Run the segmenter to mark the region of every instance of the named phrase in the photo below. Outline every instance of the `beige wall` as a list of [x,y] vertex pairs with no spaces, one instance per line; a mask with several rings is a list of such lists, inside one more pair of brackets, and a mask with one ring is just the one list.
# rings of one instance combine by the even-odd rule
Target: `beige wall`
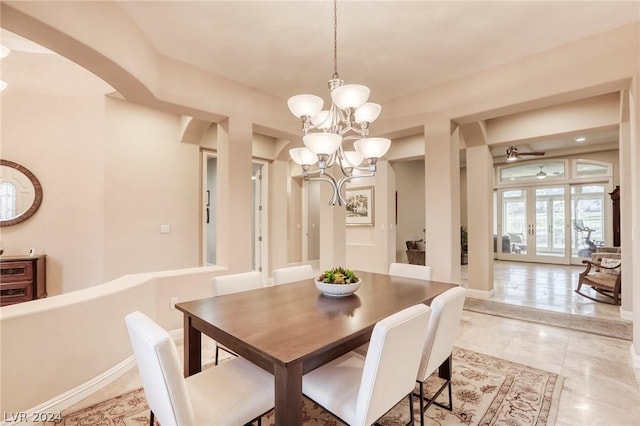
[[[31,246],[40,253],[47,254],[47,283],[50,296],[93,286],[125,274],[195,266],[199,265],[199,146],[179,142],[179,117],[103,96],[71,97],[11,91],[3,94],[2,157],[19,163],[30,169],[40,179],[44,194],[42,206],[33,218],[23,223],[2,229],[2,244],[7,252],[26,253]],[[160,234],[160,224],[170,225],[170,234]]]
[[[199,252],[200,230],[200,157],[198,145],[180,143],[180,125],[179,116],[108,98],[106,119],[108,140],[105,149],[105,171],[104,186],[105,196],[104,241],[104,280],[110,280],[125,274],[191,267],[200,265]],[[169,225],[170,233],[160,234],[160,225]]]
[[17,225],[3,228],[1,233],[2,245],[7,253],[26,254],[30,248],[35,248],[38,253],[47,254],[48,293],[53,295],[94,285],[104,282],[104,245],[105,163],[104,158],[106,137],[105,112],[105,98],[99,95],[84,97],[39,94],[16,90],[8,90],[2,93],[2,158],[16,162],[28,168],[39,180],[43,188],[43,199],[41,207],[32,218]]
[[374,214],[374,226],[358,227],[346,227],[346,263],[351,269],[383,273],[387,273],[390,262],[395,261],[395,249],[396,231],[394,210],[396,181],[395,172],[388,161],[378,161],[376,178],[362,178],[351,181],[346,187],[358,187],[373,186],[375,207]]
[[398,222],[396,228],[396,239],[395,243],[396,253],[396,261],[407,263],[406,248],[406,240],[418,240],[424,238],[425,218],[424,160],[420,160],[402,161],[394,162],[392,166],[395,171],[398,203]]

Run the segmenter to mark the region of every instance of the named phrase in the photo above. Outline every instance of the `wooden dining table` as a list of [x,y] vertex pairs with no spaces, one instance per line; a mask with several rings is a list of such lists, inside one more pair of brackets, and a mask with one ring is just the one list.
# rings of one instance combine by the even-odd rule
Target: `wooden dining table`
[[302,375],[348,352],[369,341],[373,328],[378,321],[409,306],[420,303],[430,304],[433,298],[456,285],[442,282],[411,279],[366,272],[355,272],[363,280],[360,289],[351,296],[338,298],[325,296],[318,291],[312,279],[176,304],[176,308],[184,313],[184,375],[189,376],[201,371],[202,356],[201,335],[206,335],[274,375],[275,385],[275,425],[300,425],[302,421]]

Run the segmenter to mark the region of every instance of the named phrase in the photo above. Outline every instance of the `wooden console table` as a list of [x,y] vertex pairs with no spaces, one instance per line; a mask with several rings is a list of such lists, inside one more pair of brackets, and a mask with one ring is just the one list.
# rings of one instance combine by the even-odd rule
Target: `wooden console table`
[[40,255],[38,256],[4,256],[0,257],[0,306],[18,303],[46,297],[46,255]]

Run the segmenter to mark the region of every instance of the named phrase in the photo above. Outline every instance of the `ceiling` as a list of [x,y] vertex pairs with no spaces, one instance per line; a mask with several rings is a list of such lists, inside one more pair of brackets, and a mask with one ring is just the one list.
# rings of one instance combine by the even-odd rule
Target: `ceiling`
[[[617,2],[551,1],[355,1],[339,0],[338,5],[338,71],[345,82],[367,84],[371,89],[371,101],[384,105],[384,101],[535,54],[573,41],[640,21],[640,1]],[[329,1],[127,1],[115,2],[141,30],[161,55],[205,69],[253,88],[285,99],[298,93],[314,93],[328,99],[326,83],[333,73],[333,3]],[[91,76],[79,77],[78,70],[70,71],[72,64],[56,55],[28,53],[24,49],[2,60],[2,79],[13,85],[71,92],[86,84],[87,90],[107,92],[113,89]],[[560,140],[543,140],[531,142],[519,150],[542,150],[575,145],[574,134]],[[604,139],[617,141],[617,130],[608,129],[600,134],[592,134],[583,147]],[[494,155],[504,155],[505,147],[494,149]],[[2,43],[6,41],[8,32],[2,31]]]

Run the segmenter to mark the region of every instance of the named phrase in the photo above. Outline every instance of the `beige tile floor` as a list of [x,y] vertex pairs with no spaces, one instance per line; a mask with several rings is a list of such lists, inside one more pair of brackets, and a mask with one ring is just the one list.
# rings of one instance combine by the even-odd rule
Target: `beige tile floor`
[[[631,342],[559,328],[479,314],[465,311],[455,344],[460,347],[554,372],[564,377],[564,381],[556,425],[568,426],[581,425],[634,426],[640,425],[640,369],[633,368],[630,352]],[[575,267],[507,262],[495,262],[495,300],[504,302],[606,318],[619,318],[617,307],[600,304],[573,294],[575,275],[581,271],[581,267]],[[69,411],[74,411],[120,394],[140,386],[137,370],[133,370],[115,382],[72,407]],[[209,341],[202,353],[211,355],[213,346]]]

